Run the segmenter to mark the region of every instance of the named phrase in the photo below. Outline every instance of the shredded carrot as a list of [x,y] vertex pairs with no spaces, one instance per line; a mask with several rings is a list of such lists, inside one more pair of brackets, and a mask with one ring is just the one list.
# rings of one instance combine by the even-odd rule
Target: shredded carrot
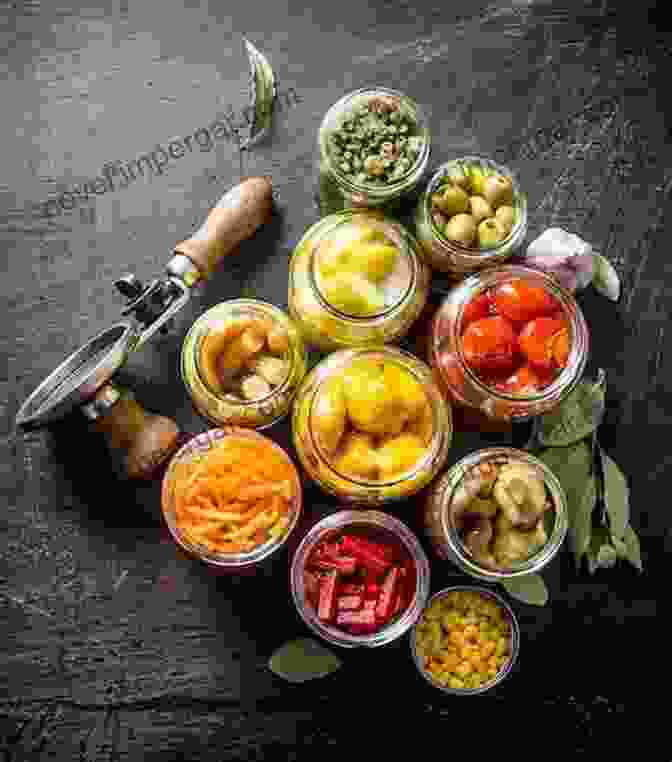
[[295,473],[292,464],[267,441],[253,437],[231,436],[198,458],[179,465],[174,474],[172,497],[178,529],[187,537],[217,553],[237,553],[251,551],[272,536],[282,535],[289,524],[288,514],[295,494]]

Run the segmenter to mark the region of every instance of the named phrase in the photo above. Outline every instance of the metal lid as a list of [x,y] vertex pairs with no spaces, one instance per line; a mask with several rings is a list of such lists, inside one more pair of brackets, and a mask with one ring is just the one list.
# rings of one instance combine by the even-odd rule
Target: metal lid
[[15,418],[16,425],[26,429],[34,429],[45,425],[61,418],[88,400],[106,383],[125,361],[129,350],[133,347],[137,335],[132,323],[123,322],[114,325],[96,336],[72,354],[45,379],[22,404]]

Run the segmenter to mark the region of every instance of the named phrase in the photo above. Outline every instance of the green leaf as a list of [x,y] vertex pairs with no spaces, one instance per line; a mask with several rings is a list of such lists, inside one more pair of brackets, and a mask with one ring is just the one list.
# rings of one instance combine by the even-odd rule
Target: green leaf
[[611,536],[611,542],[619,558],[627,560],[628,550],[625,541],[621,538]]
[[540,418],[537,435],[541,445],[547,447],[565,447],[575,443],[590,435],[600,424],[604,415],[605,405],[605,396],[604,373],[595,382],[587,381],[581,381],[577,386],[560,405]]
[[613,265],[603,256],[593,251],[594,267],[594,273],[592,281],[594,288],[600,293],[615,302],[619,299],[621,290],[620,279]]
[[270,670],[275,674],[292,683],[300,683],[329,675],[339,669],[342,661],[335,654],[315,640],[308,638],[302,638],[289,641],[275,651],[271,657],[268,664]]
[[592,514],[596,498],[595,480],[592,474],[592,452],[590,446],[583,440],[569,447],[548,448],[536,456],[551,469],[560,482],[566,497],[568,512],[568,532],[570,545],[578,569],[591,540]]
[[602,452],[604,468],[605,493],[604,497],[607,510],[612,538],[623,538],[629,519],[629,491],[625,477],[617,464],[609,456]]
[[242,151],[247,149],[259,141],[271,128],[276,93],[275,76],[268,60],[251,42],[244,38],[245,49],[249,60],[251,75],[251,100],[249,108],[251,113],[249,138],[241,146]]
[[501,583],[511,596],[523,602],[531,605],[544,606],[547,602],[549,597],[547,588],[542,577],[538,574],[531,574],[504,580]]
[[623,538],[627,551],[626,559],[641,572],[643,569],[643,564],[641,556],[641,551],[639,539],[633,528],[628,523]]

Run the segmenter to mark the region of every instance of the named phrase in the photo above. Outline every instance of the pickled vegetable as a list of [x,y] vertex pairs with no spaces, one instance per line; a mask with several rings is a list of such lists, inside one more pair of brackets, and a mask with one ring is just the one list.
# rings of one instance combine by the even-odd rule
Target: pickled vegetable
[[421,667],[431,679],[440,685],[456,689],[480,688],[492,682],[508,665],[511,658],[511,628],[506,611],[488,595],[470,591],[452,591],[433,601],[420,618],[414,630],[415,651]]
[[[528,559],[547,543],[546,517],[552,515],[553,505],[541,473],[531,465],[521,461],[510,458],[503,461],[484,463],[467,471],[450,507],[450,514],[468,553],[479,563],[486,567],[502,571],[511,570]],[[493,481],[491,493],[487,498],[480,497],[484,477]]]
[[190,542],[205,546],[211,553],[240,553],[249,552],[287,530],[298,487],[294,467],[286,456],[269,441],[259,438],[230,435],[214,447],[184,463],[178,462],[175,467],[172,484],[175,518],[178,531]]
[[416,579],[415,568],[408,553],[397,540],[383,533],[368,537],[359,529],[346,530],[341,534],[319,543],[308,557],[304,574],[306,585],[306,602],[316,610],[317,617],[323,622],[355,635],[371,634],[379,631],[400,617],[409,606],[415,595]]
[[388,482],[396,480],[415,467],[426,455],[434,434],[433,409],[422,386],[412,373],[393,361],[383,361],[363,358],[354,361],[341,375],[327,379],[317,391],[311,414],[311,424],[321,449],[337,472],[349,478]]
[[337,377],[332,377],[326,381],[319,390],[313,411],[313,425],[321,446],[328,454],[332,454],[337,449],[346,428],[347,418],[346,402],[341,380]]
[[533,395],[550,385],[568,362],[571,346],[569,325],[558,300],[540,286],[535,286],[518,277],[477,295],[464,306],[462,321],[462,346],[466,363],[479,377],[482,382],[500,392],[512,395]]
[[245,401],[253,401],[262,399],[270,394],[273,388],[281,385],[289,375],[289,364],[286,358],[289,348],[289,338],[286,328],[269,317],[250,313],[231,317],[214,324],[202,339],[199,347],[198,366],[206,384],[215,394]]

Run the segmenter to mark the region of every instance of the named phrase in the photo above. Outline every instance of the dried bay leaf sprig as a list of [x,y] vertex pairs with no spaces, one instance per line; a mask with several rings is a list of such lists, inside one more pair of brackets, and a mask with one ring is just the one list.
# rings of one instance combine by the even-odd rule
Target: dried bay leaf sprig
[[639,538],[630,524],[630,496],[626,478],[614,460],[603,452],[597,441],[597,432],[604,416],[605,402],[605,375],[601,370],[596,382],[582,381],[563,403],[550,413],[539,418],[528,446],[558,477],[567,498],[570,545],[578,570],[585,558],[590,574],[601,568],[612,568],[618,560],[626,560],[639,570],[643,570]]
[[249,136],[241,145],[241,150],[247,150],[263,138],[271,129],[275,100],[277,94],[275,76],[268,60],[250,41],[244,38],[244,43],[250,66],[250,90],[251,94],[250,105],[251,115]]

